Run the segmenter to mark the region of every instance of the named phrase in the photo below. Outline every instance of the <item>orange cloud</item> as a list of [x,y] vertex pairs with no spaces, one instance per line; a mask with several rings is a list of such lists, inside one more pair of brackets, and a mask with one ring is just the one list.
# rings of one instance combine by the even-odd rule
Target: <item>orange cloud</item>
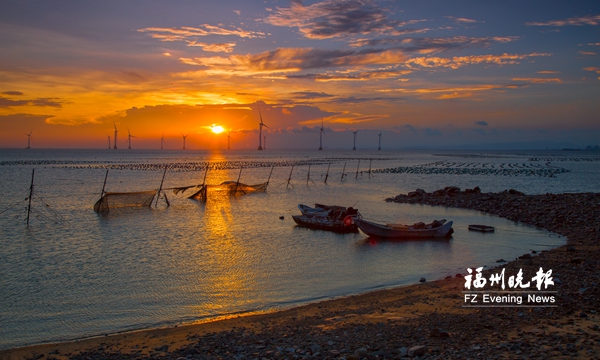
[[549,83],[554,82],[558,83],[562,82],[562,80],[558,78],[514,78],[511,80],[515,81],[519,81],[531,83]]
[[448,58],[434,57],[421,57],[409,59],[404,63],[410,68],[414,68],[411,64],[426,68],[436,68],[441,67],[446,68],[457,69],[465,65],[482,64],[486,63],[499,65],[518,64],[520,60],[531,57],[542,56],[550,56],[550,54],[544,53],[536,53],[521,55],[505,54],[499,55],[486,55],[468,56]]
[[376,50],[363,52],[338,50],[328,50],[309,48],[281,48],[274,50],[256,54],[234,55],[227,57],[216,56],[212,57],[184,58],[179,59],[186,64],[207,67],[206,74],[243,75],[297,72],[306,69],[340,67],[354,67],[368,65],[395,65],[405,60],[404,54],[398,50]]
[[527,22],[526,25],[531,26],[569,26],[567,25],[576,26],[590,25],[595,26],[600,24],[600,15],[589,15],[589,16],[569,18],[565,20],[554,20],[546,22]]
[[212,52],[220,52],[231,53],[236,45],[236,43],[229,43],[209,44],[201,42],[191,41],[193,42],[188,42],[188,46],[201,47],[203,51]]
[[151,37],[163,41],[181,41],[192,38],[213,35],[236,36],[243,38],[255,38],[264,37],[265,34],[261,32],[247,31],[240,28],[235,28],[231,30],[220,27],[207,24],[204,24],[199,27],[191,27],[185,26],[177,28],[170,28],[150,27],[136,30],[139,32],[149,33]]

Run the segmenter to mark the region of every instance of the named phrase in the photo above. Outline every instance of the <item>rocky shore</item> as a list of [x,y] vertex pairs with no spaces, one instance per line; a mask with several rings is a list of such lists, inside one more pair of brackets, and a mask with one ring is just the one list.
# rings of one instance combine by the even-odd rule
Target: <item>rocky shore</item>
[[[526,195],[513,189],[498,193],[484,193],[478,188],[463,190],[452,186],[430,193],[420,189],[390,198],[385,201],[473,209],[550,230],[567,238],[567,245],[548,251],[524,254],[512,262],[498,264],[508,273],[515,274],[522,268],[525,279],[530,279],[540,267],[551,269],[557,298],[556,307],[512,308],[463,308],[463,293],[465,282],[461,275],[442,280],[322,302],[275,313],[235,318],[211,323],[117,335],[68,343],[43,345],[0,352],[0,359],[136,359],[140,358],[173,359],[391,359],[407,357],[423,359],[498,359],[600,358],[600,236],[600,193]],[[487,278],[499,269],[487,269],[483,273]]]

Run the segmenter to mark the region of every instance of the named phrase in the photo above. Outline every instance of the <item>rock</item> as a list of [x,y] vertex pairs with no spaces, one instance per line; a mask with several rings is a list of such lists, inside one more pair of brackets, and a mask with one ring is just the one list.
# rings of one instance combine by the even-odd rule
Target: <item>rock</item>
[[463,278],[464,276],[462,274],[458,273],[454,276],[457,278]]
[[419,282],[424,283],[426,282],[426,280],[423,276],[422,278],[420,278]]
[[435,329],[432,329],[429,336],[431,337],[440,338],[446,338],[450,337],[449,333],[443,330],[437,328],[433,328]]
[[280,216],[279,218],[280,220],[284,220],[286,218],[284,216]]
[[408,349],[407,349],[404,347],[403,347],[398,350],[399,357],[406,357],[408,354]]
[[530,254],[524,254],[524,255],[517,257],[520,259],[531,259],[532,257],[532,255]]
[[361,357],[366,356],[368,352],[367,349],[363,348],[358,348],[360,349],[355,350],[354,354],[359,357]]
[[423,345],[416,345],[418,346],[414,346],[409,349],[408,350],[408,356],[412,357],[425,355],[427,352],[427,347]]
[[495,262],[497,263],[502,263],[507,261],[503,259],[502,259],[500,259]]

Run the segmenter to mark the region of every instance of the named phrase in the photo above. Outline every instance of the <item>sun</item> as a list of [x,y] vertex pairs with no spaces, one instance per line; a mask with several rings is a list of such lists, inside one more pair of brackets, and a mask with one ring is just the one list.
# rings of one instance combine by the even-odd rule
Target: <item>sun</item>
[[219,125],[213,125],[211,128],[212,132],[216,134],[222,133],[222,132],[226,130],[221,126]]

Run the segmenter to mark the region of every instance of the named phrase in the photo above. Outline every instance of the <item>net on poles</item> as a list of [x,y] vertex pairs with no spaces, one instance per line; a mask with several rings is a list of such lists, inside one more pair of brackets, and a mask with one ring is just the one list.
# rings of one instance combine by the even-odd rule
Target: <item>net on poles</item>
[[159,190],[149,190],[151,191],[129,192],[125,193],[109,192],[105,192],[103,196],[94,204],[94,212],[103,213],[109,212],[110,209],[115,209],[131,207],[150,207],[158,191]]

